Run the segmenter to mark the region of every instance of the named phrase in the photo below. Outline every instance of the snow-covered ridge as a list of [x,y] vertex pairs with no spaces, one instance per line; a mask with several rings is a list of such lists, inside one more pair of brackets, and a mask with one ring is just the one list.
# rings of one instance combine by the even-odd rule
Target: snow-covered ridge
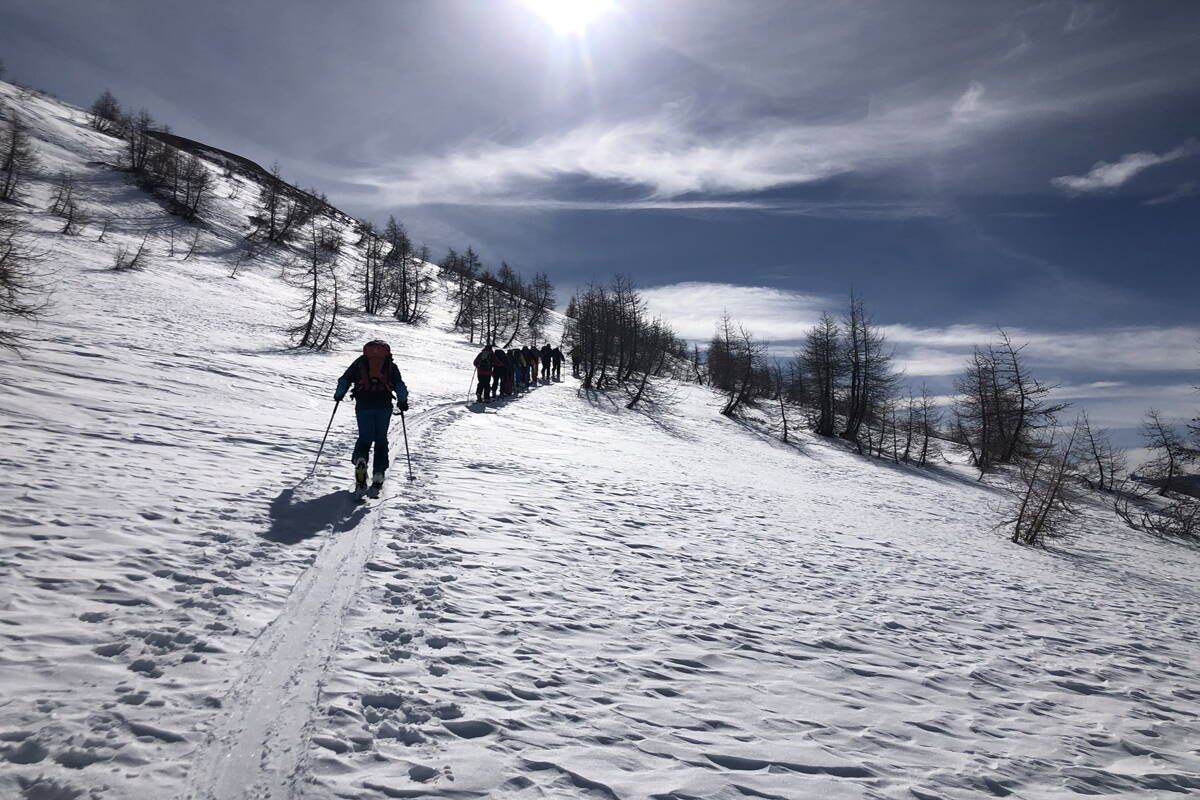
[[[20,110],[36,139],[43,170],[21,210],[54,284],[52,315],[28,327],[24,353],[0,361],[0,797],[31,799],[560,797],[693,798],[1067,798],[1083,793],[1146,797],[1200,790],[1197,575],[1194,552],[1127,534],[1100,505],[1086,507],[1084,535],[1049,552],[1017,548],[990,532],[1004,497],[951,464],[925,471],[866,462],[840,446],[806,437],[784,446],[754,423],[723,419],[705,389],[679,385],[674,408],[633,413],[570,382],[545,384],[501,406],[468,408],[472,346],[450,328],[450,305],[439,299],[424,327],[356,314],[352,342],[330,355],[291,352],[282,333],[299,295],[278,278],[288,254],[271,248],[228,277],[258,191],[246,175],[217,170],[216,199],[192,259],[169,249],[193,231],[115,170],[120,142],[90,129],[80,110],[0,83],[0,100]],[[333,382],[363,339],[390,340],[413,396],[407,427],[417,484],[395,481],[368,507],[346,501],[352,409],[341,407],[317,474],[303,482],[332,409]],[[70,237],[44,212],[60,170],[72,172],[89,215],[114,217],[102,243],[94,226]],[[110,272],[117,249],[151,238],[153,255],[143,272]],[[392,457],[405,458],[398,430]]]

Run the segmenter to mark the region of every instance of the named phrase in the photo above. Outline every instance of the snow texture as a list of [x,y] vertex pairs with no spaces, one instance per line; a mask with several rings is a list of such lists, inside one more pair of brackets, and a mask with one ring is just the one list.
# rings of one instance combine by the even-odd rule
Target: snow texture
[[[488,407],[467,404],[474,347],[452,330],[442,301],[425,327],[357,315],[346,347],[325,356],[290,351],[282,333],[299,296],[278,278],[287,254],[269,251],[234,279],[228,271],[257,191],[241,176],[223,176],[195,257],[169,256],[169,229],[185,242],[193,232],[116,171],[119,141],[87,128],[83,112],[0,83],[0,100],[21,110],[36,136],[43,176],[21,210],[53,279],[54,309],[0,369],[0,796],[36,800],[218,800],[348,798],[975,798],[1164,797],[1200,792],[1197,572],[1194,551],[1126,533],[1100,504],[1086,504],[1079,537],[1049,550],[1017,548],[992,531],[1004,497],[953,463],[925,470],[879,464],[811,436],[785,446],[758,421],[719,417],[717,399],[699,386],[678,386],[675,406],[635,412],[566,378]],[[342,406],[316,474],[305,479],[331,411],[334,381],[364,339],[389,340],[413,395],[407,426],[417,481],[406,483],[401,431],[393,431],[394,470],[380,497],[358,506],[350,500],[352,409]],[[75,174],[89,213],[115,216],[103,243],[94,225],[71,238],[44,212],[58,171]],[[154,251],[147,270],[109,272],[118,245],[135,246],[149,232]]]

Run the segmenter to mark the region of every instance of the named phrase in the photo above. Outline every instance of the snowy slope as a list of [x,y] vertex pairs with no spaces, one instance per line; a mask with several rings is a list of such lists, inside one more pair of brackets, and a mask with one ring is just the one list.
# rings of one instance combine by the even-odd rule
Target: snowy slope
[[[1085,534],[1049,552],[1016,548],[991,531],[1004,497],[952,465],[926,471],[880,465],[812,437],[786,447],[755,426],[722,419],[705,389],[681,386],[673,410],[633,413],[566,380],[485,409],[465,405],[474,348],[450,329],[444,304],[426,327],[356,316],[351,344],[328,356],[289,352],[282,334],[297,296],[278,279],[283,256],[271,253],[232,280],[228,266],[255,192],[223,185],[214,225],[191,261],[165,255],[171,218],[113,169],[118,142],[86,128],[81,112],[42,97],[21,101],[48,166],[77,173],[90,205],[118,216],[107,238],[61,236],[44,212],[51,187],[41,184],[25,211],[55,276],[54,316],[32,327],[23,357],[0,361],[0,797],[139,799],[466,797],[527,798],[1064,798],[1084,794],[1154,797],[1200,790],[1197,570],[1193,551],[1128,536],[1099,505],[1085,508]],[[393,437],[398,470],[378,501],[355,507],[346,496],[353,416],[343,407],[316,475],[304,481],[331,410],[332,383],[364,338],[390,340],[414,397],[407,421],[417,483],[402,481],[403,446]],[[136,243],[150,230],[160,246],[145,273],[109,273],[117,245]]]

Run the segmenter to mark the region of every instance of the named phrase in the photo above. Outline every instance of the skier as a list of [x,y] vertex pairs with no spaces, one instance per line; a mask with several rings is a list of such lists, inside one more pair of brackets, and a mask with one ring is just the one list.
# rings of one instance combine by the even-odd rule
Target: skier
[[573,347],[570,352],[570,358],[571,356],[573,377],[578,378],[580,377],[581,358],[577,348]]
[[492,394],[494,401],[499,399],[505,394],[503,389],[507,364],[507,357],[504,351],[498,348],[494,348],[492,352],[493,373]]
[[536,385],[538,375],[537,371],[538,359],[536,349],[527,345],[523,349],[523,355],[524,355],[528,371],[527,381],[532,385]]
[[526,371],[523,357],[520,348],[512,348],[508,353],[514,377],[514,390],[524,389],[526,385]]
[[492,346],[489,344],[484,347],[476,357],[473,363],[476,370],[478,379],[476,391],[477,402],[481,403],[491,399],[491,387],[493,366],[492,359]]
[[551,351],[552,361],[552,369],[553,379],[557,381],[561,380],[561,369],[564,359],[564,354],[559,346],[555,346]]
[[356,486],[360,492],[366,488],[368,456],[374,444],[374,459],[371,489],[377,490],[382,486],[389,463],[389,448],[387,436],[392,410],[392,397],[394,393],[400,413],[408,410],[408,390],[394,361],[388,343],[378,340],[373,340],[363,345],[363,354],[356,359],[339,378],[334,396],[336,401],[341,401],[349,390],[355,401],[359,435],[352,453]]
[[540,357],[542,365],[542,377],[546,382],[550,382],[550,373],[552,357],[552,347],[547,343],[540,349]]

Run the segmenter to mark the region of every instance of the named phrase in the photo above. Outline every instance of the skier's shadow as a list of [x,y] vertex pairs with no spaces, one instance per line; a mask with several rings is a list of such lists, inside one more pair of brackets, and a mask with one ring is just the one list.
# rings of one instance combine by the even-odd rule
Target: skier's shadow
[[270,505],[271,528],[262,536],[267,540],[283,544],[295,544],[331,529],[335,532],[349,530],[357,524],[368,509],[366,505],[358,505],[353,502],[353,493],[347,490],[340,490],[321,497],[301,500],[295,500],[295,488],[287,488]]

